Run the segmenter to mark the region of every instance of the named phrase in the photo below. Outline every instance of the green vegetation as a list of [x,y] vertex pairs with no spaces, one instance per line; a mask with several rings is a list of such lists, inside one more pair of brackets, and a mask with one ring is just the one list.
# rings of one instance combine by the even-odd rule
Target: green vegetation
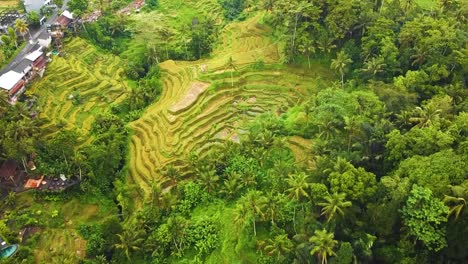
[[24,166],[33,155],[38,174],[80,178],[80,185],[60,193],[32,192],[7,194],[1,205],[0,233],[9,242],[18,242],[16,235],[23,227],[34,227],[36,234],[24,242],[14,261],[24,258],[31,262],[64,263],[455,263],[463,263],[467,256],[468,214],[466,208],[468,193],[466,54],[467,36],[466,7],[459,1],[287,0],[283,1],[219,0],[168,0],[150,1],[137,12],[130,1],[94,1],[85,4],[72,0],[73,8],[85,13],[99,7],[104,15],[76,36],[67,37],[61,57],[53,56],[43,79],[33,84],[25,98],[37,98],[31,109],[40,115],[32,120],[23,102],[13,106],[0,99],[0,132],[6,136],[0,140],[0,160],[14,159]]
[[125,100],[130,90],[127,80],[123,77],[122,60],[115,56],[104,54],[97,49],[80,38],[75,38],[64,44],[64,57],[53,57],[53,61],[48,65],[46,76],[41,80],[30,90],[39,100],[39,105],[42,118],[49,122],[43,127],[53,133],[57,128],[76,129],[83,134],[87,134],[91,128],[96,116],[111,109],[113,105],[116,105]]

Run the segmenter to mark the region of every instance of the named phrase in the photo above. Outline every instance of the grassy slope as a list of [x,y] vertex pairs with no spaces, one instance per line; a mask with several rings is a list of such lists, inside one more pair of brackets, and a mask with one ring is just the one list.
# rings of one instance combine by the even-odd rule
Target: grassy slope
[[[315,88],[315,77],[329,75],[328,70],[318,66],[311,69],[306,69],[278,66],[279,54],[278,47],[267,37],[270,30],[260,24],[262,13],[243,22],[233,23],[226,27],[220,38],[218,49],[214,51],[211,59],[192,62],[181,62],[167,61],[162,63],[164,90],[160,100],[148,108],[142,118],[130,124],[132,130],[130,167],[132,178],[144,191],[148,191],[150,180],[161,179],[160,170],[166,165],[172,163],[177,167],[193,149],[201,155],[205,155],[224,140],[220,135],[237,133],[241,124],[261,113],[286,108],[300,102],[306,93]],[[170,111],[171,107],[184,98],[190,89],[191,84],[198,80],[212,85],[190,106],[183,111],[175,113]],[[230,69],[227,68],[227,60],[232,57],[237,69],[233,74],[234,86],[231,85]],[[259,70],[254,70],[248,66],[259,60],[264,61],[268,66]],[[207,65],[207,73],[201,73],[200,65]]]
[[[63,125],[68,129],[77,129],[84,134],[87,134],[96,115],[109,109],[112,104],[120,102],[126,97],[128,88],[126,81],[122,76],[123,71],[120,59],[116,56],[104,54],[88,43],[84,40],[79,38],[75,38],[64,45],[66,57],[59,57],[55,56],[47,68],[45,77],[41,80],[33,85],[31,92],[40,98],[41,117],[48,119],[49,123],[46,126],[52,134],[56,129],[57,124]],[[72,100],[68,98],[73,94],[79,94],[81,97],[81,104],[74,104]]]
[[[39,226],[45,226],[45,228],[40,228],[38,241],[34,247],[34,256],[37,263],[60,263],[64,259],[69,259],[78,262],[77,258],[85,256],[85,250],[86,242],[76,233],[76,227],[83,223],[90,224],[97,223],[106,217],[117,214],[117,210],[112,202],[108,204],[104,204],[96,198],[82,197],[77,197],[67,201],[60,201],[56,202],[48,201],[40,201],[35,198],[33,192],[26,192],[17,195],[17,199],[16,204],[21,206],[16,206],[11,210],[25,212],[25,207],[29,213],[31,218],[37,220]],[[58,210],[58,216],[54,218],[50,216],[54,210]]]
[[[34,83],[29,92],[38,96],[41,116],[49,121],[44,128],[48,130],[50,137],[54,134],[59,123],[64,124],[66,129],[76,129],[87,135],[95,116],[109,109],[112,104],[122,101],[126,96],[128,88],[122,73],[121,60],[116,56],[105,54],[81,38],[75,38],[64,45],[65,57],[53,57],[53,61],[49,64],[44,78]],[[59,212],[59,217],[55,220],[62,225],[55,227],[48,227],[44,229],[35,248],[34,252],[37,263],[60,263],[66,259],[78,262],[77,257],[85,256],[85,247],[86,243],[76,232],[76,227],[81,223],[91,224],[100,222],[104,217],[117,214],[114,204],[102,204],[105,199],[97,200],[85,200],[95,198],[85,197],[76,198],[66,202],[43,202],[39,203],[31,201],[32,196],[29,192],[21,195],[25,202],[18,202],[22,204],[31,204],[31,211],[43,211],[42,217],[48,217],[43,222],[50,221],[50,212],[56,208]],[[81,103],[76,105],[68,98],[72,93],[81,95]],[[90,140],[83,140],[84,144]]]
[[[270,29],[261,24],[263,14],[259,14],[244,21],[232,23],[224,29],[211,58],[194,62],[167,61],[162,64],[164,90],[160,100],[149,107],[140,119],[130,124],[132,131],[129,160],[129,166],[132,178],[143,190],[142,196],[147,193],[151,179],[162,179],[160,171],[166,165],[171,163],[185,173],[185,167],[180,167],[189,152],[196,151],[203,157],[228,138],[238,133],[244,123],[261,113],[269,111],[278,113],[303,100],[305,95],[318,89],[317,78],[326,83],[332,75],[327,68],[314,64],[311,69],[300,67],[279,66],[280,55],[278,47],[269,37]],[[203,263],[256,263],[257,257],[252,250],[253,245],[246,245],[244,236],[237,237],[238,232],[233,225],[233,206],[220,201],[201,206],[192,213],[192,220],[209,216],[218,219],[220,230],[220,246],[205,259]],[[188,107],[176,112],[170,111],[171,107],[181,102],[189,92],[192,84],[200,81],[211,85]],[[289,145],[298,159],[310,151],[310,142],[296,137],[289,140]],[[158,21],[159,28],[172,19],[158,12],[153,13],[136,15],[138,21],[151,17]],[[186,263],[194,258],[195,252],[189,252],[183,257],[170,259],[171,263]],[[164,13],[176,18],[181,16],[169,9],[168,1],[162,1]],[[227,62],[231,56],[237,68],[233,73],[233,80]],[[151,35],[145,33],[134,37],[151,43]],[[266,63],[265,68],[253,69],[252,65],[260,60]],[[181,7],[185,19],[190,18],[185,8]],[[201,73],[200,65],[206,65],[207,73]],[[259,237],[262,232],[260,226]],[[310,166],[314,164],[304,164]]]

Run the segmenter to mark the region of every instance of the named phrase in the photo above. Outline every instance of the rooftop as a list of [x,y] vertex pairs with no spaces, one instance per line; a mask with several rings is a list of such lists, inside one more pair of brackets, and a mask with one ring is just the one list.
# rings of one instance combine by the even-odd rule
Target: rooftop
[[35,62],[33,61],[37,60],[43,53],[43,52],[39,50],[36,50],[32,52],[26,56],[25,55],[25,59]]
[[18,73],[26,73],[31,70],[31,61],[26,59],[22,59],[12,70]]
[[0,88],[7,89],[5,90],[10,90],[24,77],[24,73],[19,73],[12,71],[10,71],[0,76]]
[[69,19],[73,19],[73,14],[67,10],[65,10],[61,15]]

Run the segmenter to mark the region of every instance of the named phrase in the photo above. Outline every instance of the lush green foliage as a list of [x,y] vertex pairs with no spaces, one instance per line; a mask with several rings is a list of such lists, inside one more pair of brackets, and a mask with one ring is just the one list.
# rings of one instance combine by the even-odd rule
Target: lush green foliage
[[[39,118],[31,119],[22,102],[10,107],[3,96],[0,105],[0,160],[14,159],[24,164],[33,153],[37,155],[38,172],[48,175],[67,174],[82,178],[80,188],[64,194],[35,194],[36,199],[47,203],[48,212],[37,207],[15,208],[25,197],[9,193],[3,202],[4,220],[0,221],[0,233],[10,242],[15,242],[17,230],[26,226],[42,227],[45,231],[71,226],[86,242],[86,263],[409,263],[462,263],[466,258],[468,180],[468,113],[466,81],[467,71],[467,11],[460,1],[442,1],[430,12],[411,1],[288,0],[278,1],[202,0],[200,4],[224,9],[224,17],[200,16],[200,12],[186,13],[186,2],[147,1],[149,7],[140,14],[127,16],[112,13],[127,2],[100,3],[106,14],[96,22],[89,24],[82,34],[105,52],[110,51],[125,60],[123,72],[131,88],[126,98],[95,118],[88,136],[76,131],[58,131],[46,137]],[[171,107],[155,103],[159,97],[183,96],[173,91],[189,85],[196,80],[213,82],[202,95],[222,98],[236,97],[235,103],[212,104],[206,127],[181,126],[184,133],[176,136],[159,134],[154,121],[179,125],[180,119],[162,120],[146,118],[152,112],[135,122],[146,108],[159,107],[168,113]],[[286,80],[278,84],[260,84],[265,93],[284,91],[274,85],[297,92],[300,97],[282,105],[279,97],[275,110],[249,108],[248,101],[258,100],[262,95],[243,96],[250,85],[256,85],[261,74]],[[97,223],[80,222],[72,225],[62,215],[67,212],[60,207],[76,197],[99,200],[99,208],[114,207]],[[140,152],[129,158],[129,144],[141,144],[151,163],[142,163],[142,171],[154,177],[130,181],[127,161],[143,158]],[[232,137],[209,139],[209,133],[222,134],[211,117],[225,114],[219,108],[239,106],[238,119],[228,126]],[[185,159],[163,163],[153,152],[164,145],[175,149]],[[334,84],[322,80],[319,71],[313,80],[306,75],[319,64],[325,64],[336,74]],[[292,66],[310,85],[292,83],[283,67],[265,61],[292,63]],[[148,16],[161,17],[159,11],[169,13],[173,20],[160,19],[162,27],[144,28]],[[254,14],[262,19],[244,20],[247,29],[240,33],[230,24]],[[238,64],[240,49],[250,57],[249,48],[258,53],[247,65]],[[253,49],[268,38],[276,55]],[[17,45],[16,34],[2,37],[3,46],[12,48]],[[89,7],[78,0],[70,0],[70,8],[83,13]],[[17,255],[26,256],[39,241],[31,239]],[[241,48],[233,37],[255,39]],[[204,137],[202,145],[193,143],[196,132]],[[201,113],[186,112],[188,123],[197,122],[192,117]],[[172,59],[203,60],[192,63],[167,61]],[[142,131],[142,142],[128,136]],[[208,73],[197,70],[202,64],[209,64]],[[180,150],[181,141],[189,141],[188,149]],[[252,35],[257,30],[270,36]],[[179,69],[193,78],[187,80]],[[213,51],[218,57],[207,59]],[[262,58],[266,53],[277,58]],[[79,106],[81,97],[73,101]],[[217,39],[220,30],[224,39]]]

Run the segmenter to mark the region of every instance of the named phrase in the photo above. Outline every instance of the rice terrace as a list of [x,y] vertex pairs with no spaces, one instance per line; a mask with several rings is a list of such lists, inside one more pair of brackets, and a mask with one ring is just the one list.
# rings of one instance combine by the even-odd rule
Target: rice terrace
[[12,1],[0,0],[0,191],[0,263],[80,263],[91,264],[118,263],[226,263],[296,264],[334,263],[466,263],[468,227],[468,156],[467,52],[468,38],[468,5],[462,0],[280,0],[103,0],[30,0]]

